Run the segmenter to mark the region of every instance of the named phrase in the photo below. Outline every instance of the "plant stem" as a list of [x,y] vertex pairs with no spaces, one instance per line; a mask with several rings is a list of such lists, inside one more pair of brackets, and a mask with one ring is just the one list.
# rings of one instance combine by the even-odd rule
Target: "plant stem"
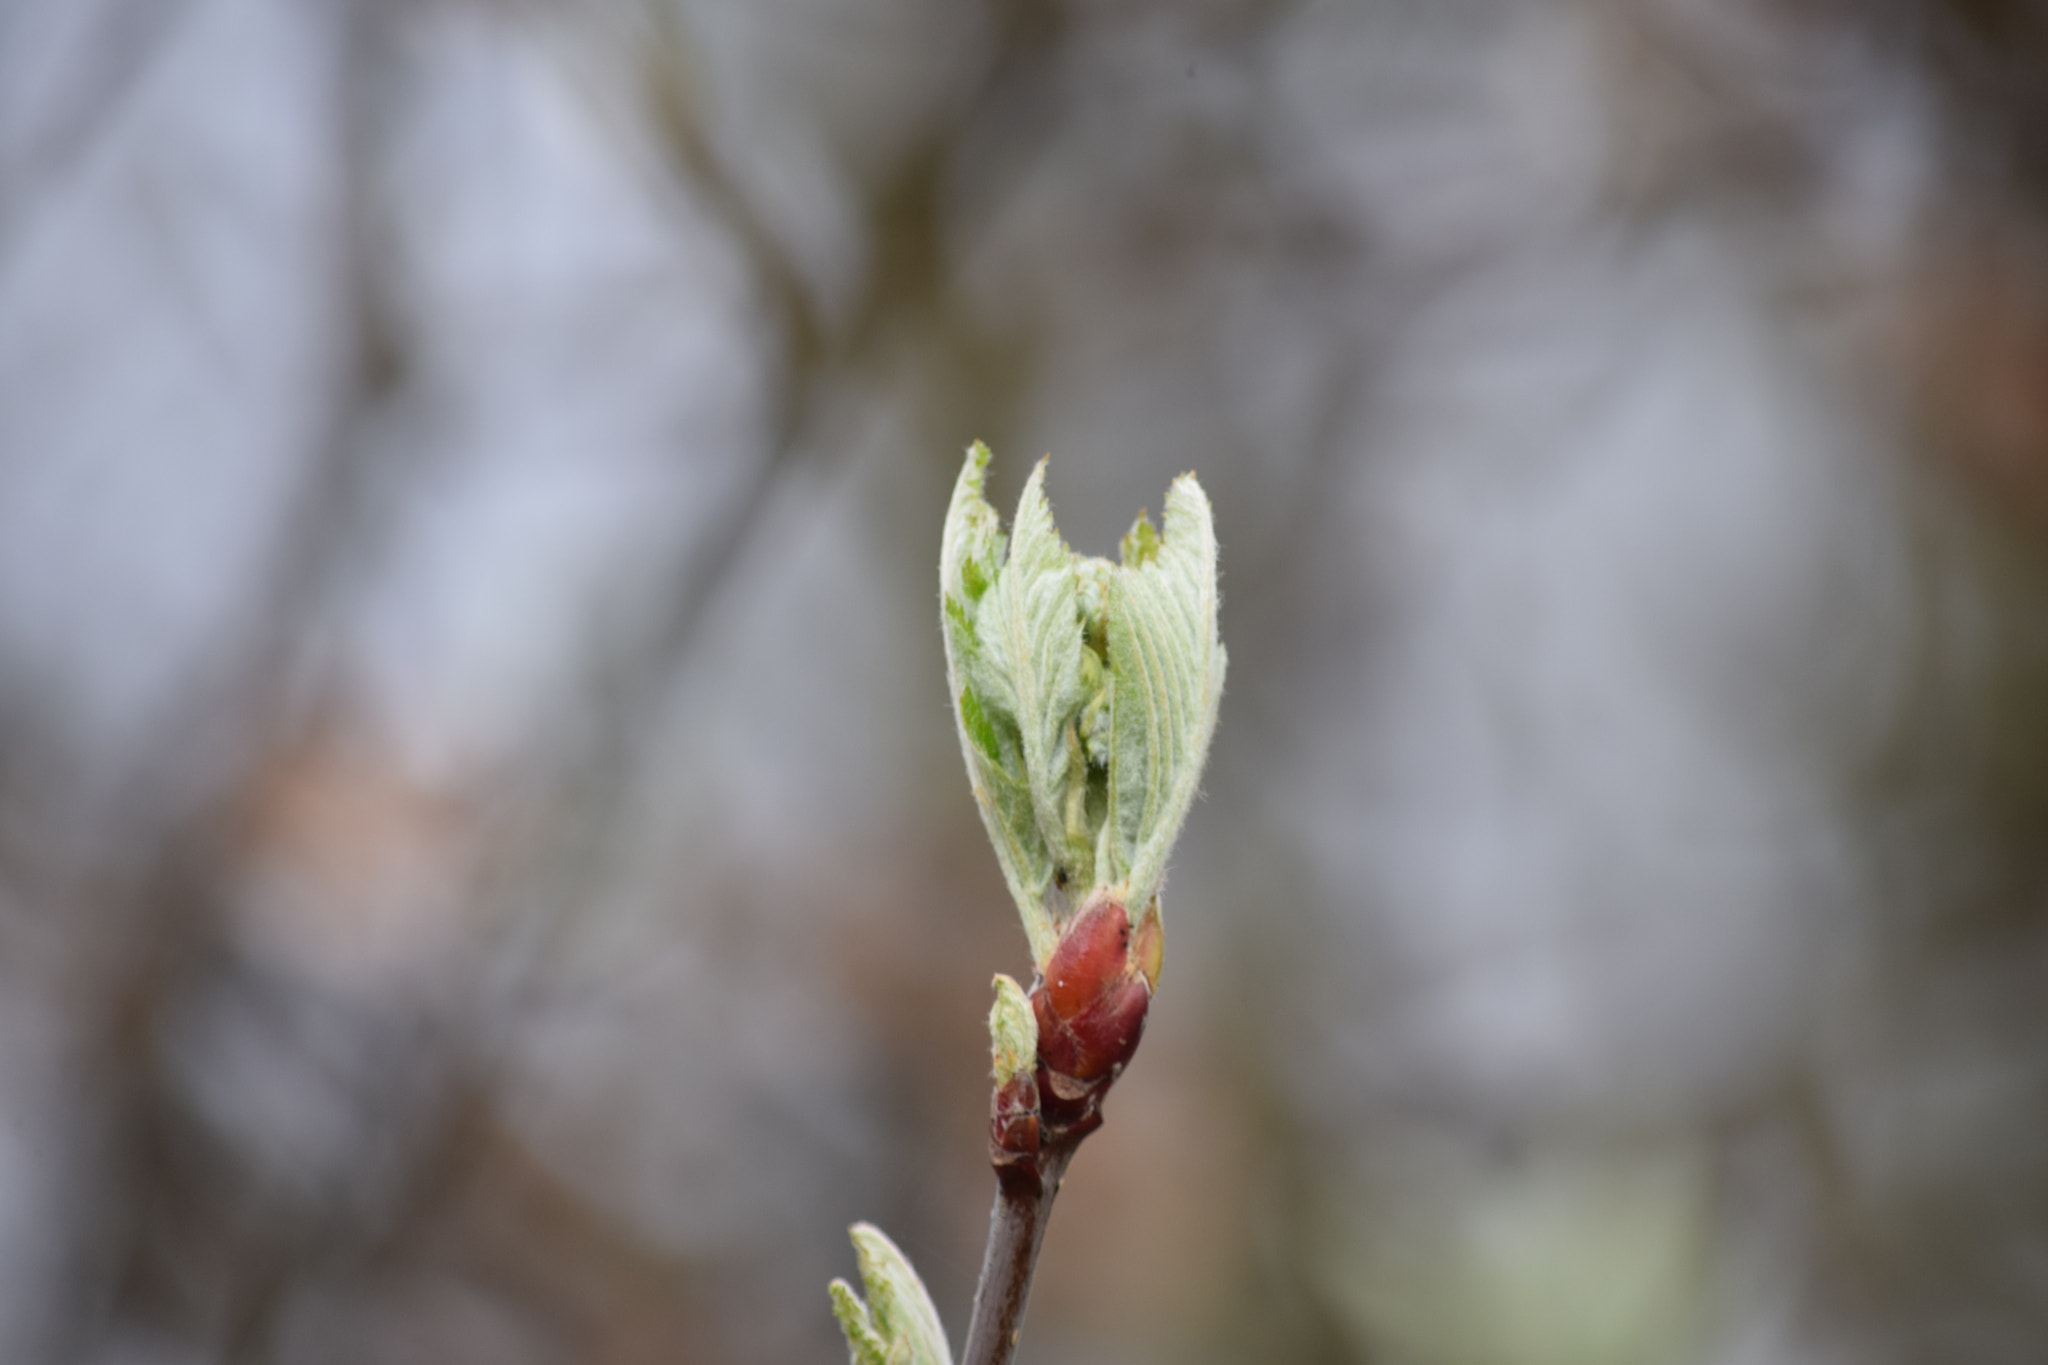
[[1078,1144],[1078,1137],[1042,1153],[1036,1181],[1002,1175],[992,1212],[986,1249],[961,1365],[1008,1365],[1014,1355],[1023,1315],[1047,1222],[1065,1170]]

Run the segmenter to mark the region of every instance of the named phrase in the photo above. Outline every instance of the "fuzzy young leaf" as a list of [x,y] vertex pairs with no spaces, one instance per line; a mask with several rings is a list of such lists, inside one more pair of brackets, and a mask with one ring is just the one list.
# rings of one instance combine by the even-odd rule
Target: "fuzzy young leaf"
[[1017,590],[1005,586],[1004,541],[995,513],[982,496],[989,451],[979,442],[968,451],[946,518],[941,556],[942,616],[950,690],[973,791],[1006,882],[1019,911],[1035,960],[1048,955],[1058,933],[1043,905],[1045,895],[1056,867],[1040,827],[1029,772],[1028,750],[1019,720],[1018,688],[1006,665],[1011,652]]
[[834,1314],[848,1342],[851,1365],[889,1365],[889,1345],[876,1330],[867,1306],[844,1279],[833,1279],[827,1287]]
[[1007,546],[982,490],[990,454],[978,442],[968,453],[948,513],[941,559],[942,615],[950,682],[962,747],[977,801],[1040,968],[1049,960],[1062,931],[1046,907],[1055,882],[1073,904],[1107,890],[1132,907],[1153,905],[1172,845],[1197,789],[1220,699],[1226,658],[1217,635],[1216,547],[1208,501],[1192,475],[1182,475],[1170,488],[1160,531],[1142,514],[1122,542],[1123,563],[1076,556],[1059,537],[1044,490],[1045,462],[1028,479]]
[[1159,890],[1169,852],[1197,792],[1222,693],[1227,658],[1217,630],[1217,550],[1209,501],[1192,474],[1176,478],[1166,500],[1163,534],[1155,536],[1143,517],[1124,542],[1127,559],[1112,579],[1108,619],[1108,658],[1115,683],[1111,732],[1110,809],[1098,855],[1098,880],[1127,877],[1127,904],[1146,905]]
[[1040,841],[1056,864],[1071,865],[1065,800],[1071,763],[1067,732],[1091,694],[1083,663],[1085,653],[1074,556],[1058,534],[1044,490],[1045,462],[1041,461],[1026,483],[1012,528],[1008,557],[980,604],[975,623],[980,655],[968,663],[968,678],[986,706],[991,700],[1010,714],[1019,732],[1026,778]]
[[951,1356],[938,1316],[923,1284],[905,1256],[876,1226],[857,1222],[850,1231],[867,1297],[864,1303],[844,1280],[833,1280],[828,1287],[833,1309],[848,1342],[851,1365],[951,1365]]
[[1026,994],[1018,983],[1006,974],[997,974],[993,980],[996,997],[989,1016],[992,1050],[992,1067],[994,1078],[999,1085],[1030,1073],[1036,1062],[1038,1046],[1036,1019]]

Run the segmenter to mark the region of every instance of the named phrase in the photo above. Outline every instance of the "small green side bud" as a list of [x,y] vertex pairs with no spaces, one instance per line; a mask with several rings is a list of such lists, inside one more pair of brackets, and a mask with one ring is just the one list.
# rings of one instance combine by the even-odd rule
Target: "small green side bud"
[[992,1046],[994,1079],[1001,1084],[1031,1073],[1036,1063],[1038,1040],[1036,1018],[1024,990],[1013,978],[998,973],[993,980],[995,999],[989,1018]]
[[876,1226],[858,1222],[850,1230],[867,1299],[864,1303],[844,1280],[835,1279],[828,1287],[834,1313],[847,1339],[851,1365],[951,1365],[950,1351],[932,1301],[908,1259]]
[[1016,981],[999,973],[993,980],[996,996],[989,1020],[992,1043],[994,1085],[991,1097],[989,1152],[991,1164],[1005,1182],[1022,1181],[1034,1189],[1038,1178],[1037,1160],[1041,1143],[1041,1104],[1037,1078],[1038,1025],[1032,1004]]

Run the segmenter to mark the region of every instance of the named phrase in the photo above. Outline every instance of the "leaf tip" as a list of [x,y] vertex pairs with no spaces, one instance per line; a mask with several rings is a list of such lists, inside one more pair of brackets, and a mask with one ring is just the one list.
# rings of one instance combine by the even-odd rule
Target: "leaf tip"
[[1120,556],[1122,564],[1127,567],[1138,567],[1157,559],[1160,537],[1150,518],[1148,510],[1141,510],[1133,525],[1123,538],[1120,547]]

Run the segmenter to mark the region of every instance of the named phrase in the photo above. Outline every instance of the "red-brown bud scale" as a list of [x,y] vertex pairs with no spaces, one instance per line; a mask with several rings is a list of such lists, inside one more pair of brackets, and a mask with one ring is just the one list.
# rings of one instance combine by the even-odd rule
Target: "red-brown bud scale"
[[989,1143],[990,1161],[999,1171],[1007,1167],[1035,1166],[1040,1148],[1040,1115],[1039,1088],[1033,1075],[1026,1071],[998,1085],[992,1095]]
[[1151,992],[1145,966],[1132,952],[1132,931],[1125,906],[1107,897],[1088,904],[1066,928],[1031,999],[1038,1027],[1039,1058],[1060,1098],[1076,1098],[1096,1084],[1112,1079],[1132,1057],[1144,1030]]

